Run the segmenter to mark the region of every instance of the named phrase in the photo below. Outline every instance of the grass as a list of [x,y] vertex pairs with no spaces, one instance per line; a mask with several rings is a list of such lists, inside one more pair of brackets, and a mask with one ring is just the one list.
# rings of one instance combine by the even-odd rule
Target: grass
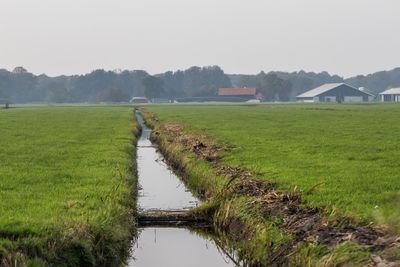
[[133,224],[135,181],[135,167],[133,162],[135,125],[131,107],[26,107],[0,110],[0,260],[5,264],[16,259],[29,262],[49,263],[58,266],[60,257],[73,253],[62,262],[71,265],[97,265],[121,261],[119,257],[129,241]]
[[[191,210],[192,215],[209,218],[217,228],[220,234],[218,236],[223,237],[223,247],[235,248],[235,255],[242,261],[250,266],[266,266],[270,259],[274,254],[279,253],[278,249],[288,245],[291,240],[290,236],[282,231],[270,218],[266,218],[262,215],[262,211],[260,205],[255,205],[253,198],[245,196],[236,198],[231,195],[226,189],[230,179],[224,176],[217,174],[214,168],[204,161],[198,159],[186,146],[179,142],[174,142],[176,136],[167,131],[166,132],[151,113],[143,112],[147,124],[154,128],[152,138],[168,163],[182,177],[186,184],[190,189],[201,197],[206,197],[208,200],[202,203],[200,207]],[[194,138],[199,137],[195,134]]]
[[174,122],[183,124],[187,132],[205,132],[213,139],[231,149],[223,154],[223,159],[226,164],[247,169],[257,174],[258,178],[275,182],[281,188],[290,190],[296,187],[306,191],[315,188],[304,197],[308,205],[324,207],[334,214],[338,212],[366,222],[387,223],[399,228],[400,186],[399,178],[400,172],[400,125],[397,120],[400,116],[400,106],[375,104],[361,105],[304,105],[201,105],[147,106],[146,110],[155,112],[161,123]]
[[[242,260],[256,266],[267,266],[271,264],[294,266],[365,266],[375,252],[390,261],[400,260],[398,248],[386,248],[382,251],[372,251],[355,240],[342,242],[334,246],[327,246],[322,243],[313,243],[315,236],[311,233],[309,242],[300,242],[302,227],[293,230],[284,223],[284,217],[262,205],[258,205],[260,199],[249,194],[238,195],[229,193],[230,180],[219,172],[219,167],[228,165],[251,171],[255,178],[275,183],[275,187],[292,192],[293,197],[302,192],[303,205],[322,207],[325,212],[320,225],[307,225],[311,229],[315,226],[324,228],[325,222],[338,229],[350,223],[357,227],[363,224],[386,224],[386,229],[400,231],[399,195],[400,185],[398,181],[400,136],[396,135],[400,126],[394,123],[399,116],[400,106],[393,105],[187,105],[161,105],[145,107],[145,119],[154,129],[153,137],[166,159],[184,178],[191,189],[207,197],[208,201],[193,212],[212,218],[215,225],[228,234],[228,241]],[[228,149],[218,150],[223,159],[210,164],[196,157],[190,148],[195,148],[196,141],[211,147],[215,144]],[[175,124],[183,126],[183,134],[179,133],[180,127]],[[286,216],[289,221],[294,217]]]

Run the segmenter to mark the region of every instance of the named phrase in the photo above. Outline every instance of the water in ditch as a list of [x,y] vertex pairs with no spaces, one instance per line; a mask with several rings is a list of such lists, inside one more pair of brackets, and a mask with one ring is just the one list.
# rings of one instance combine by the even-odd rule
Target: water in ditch
[[139,185],[139,189],[138,206],[141,211],[152,210],[156,209],[163,210],[183,210],[192,208],[197,206],[199,202],[187,189],[183,183],[165,163],[161,154],[157,150],[150,140],[150,136],[151,130],[145,125],[141,116],[137,114],[137,119],[142,128],[142,133],[138,141],[137,148],[137,162]]
[[164,266],[184,267],[225,266],[235,266],[232,259],[215,244],[213,240],[202,236],[194,232],[184,228],[143,228],[140,233],[138,240],[134,248],[133,258],[129,260],[129,266],[141,267]]
[[[177,228],[150,227],[139,229],[138,238],[132,250],[132,255],[128,262],[128,266],[142,267],[171,266],[177,267],[198,266],[236,266],[233,257],[229,256],[210,236],[202,235],[195,231],[187,228]],[[151,130],[146,127],[141,116],[137,113],[137,119],[142,128],[142,133],[137,145],[137,160],[139,184],[139,190],[138,205],[139,211],[160,210],[183,210],[195,207],[199,204],[199,200],[192,195],[187,189],[183,183],[170,169],[163,160],[162,156],[158,153],[156,148],[149,139]]]

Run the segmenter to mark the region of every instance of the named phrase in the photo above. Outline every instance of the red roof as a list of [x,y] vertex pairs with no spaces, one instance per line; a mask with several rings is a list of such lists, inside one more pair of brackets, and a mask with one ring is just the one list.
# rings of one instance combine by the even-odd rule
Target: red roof
[[218,93],[219,96],[232,96],[249,95],[256,95],[256,88],[219,88]]

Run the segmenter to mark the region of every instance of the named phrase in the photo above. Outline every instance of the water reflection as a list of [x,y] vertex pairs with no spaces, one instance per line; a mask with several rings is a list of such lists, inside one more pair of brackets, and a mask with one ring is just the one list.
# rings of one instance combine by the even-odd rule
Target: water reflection
[[138,121],[142,127],[142,133],[140,139],[138,140],[137,155],[137,160],[139,183],[140,190],[139,191],[138,205],[141,210],[150,210],[154,209],[169,210],[179,210],[192,208],[197,206],[199,202],[186,188],[183,183],[168,167],[163,160],[162,156],[157,151],[149,139],[151,130],[147,128],[142,119],[138,114],[137,117]]
[[143,228],[140,233],[133,254],[133,258],[129,261],[128,266],[132,266],[139,267],[143,266],[150,267],[155,266],[194,267],[213,266],[217,267],[222,266],[236,266],[232,259],[228,256],[215,245],[214,241],[187,229],[181,228]]

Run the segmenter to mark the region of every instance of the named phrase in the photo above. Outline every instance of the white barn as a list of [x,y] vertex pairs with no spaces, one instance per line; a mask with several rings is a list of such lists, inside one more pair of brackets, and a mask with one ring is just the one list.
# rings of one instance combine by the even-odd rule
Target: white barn
[[380,93],[379,95],[382,102],[400,102],[400,88],[393,88],[391,89],[390,89]]
[[372,94],[363,90],[358,89],[354,87],[344,83],[328,83],[299,95],[296,97],[299,102],[335,102],[339,103],[344,102],[369,102],[374,100],[375,96]]

